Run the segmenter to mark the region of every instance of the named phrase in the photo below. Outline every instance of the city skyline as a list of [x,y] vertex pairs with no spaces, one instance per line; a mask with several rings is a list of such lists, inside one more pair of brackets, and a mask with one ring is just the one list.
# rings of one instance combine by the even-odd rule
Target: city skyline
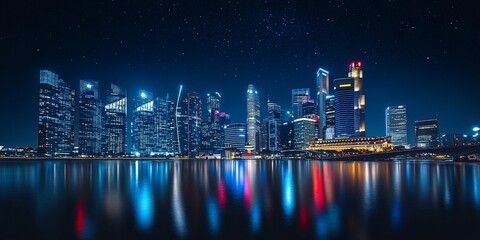
[[0,71],[3,85],[0,89],[0,101],[2,112],[0,119],[0,144],[10,146],[36,146],[37,124],[38,70],[48,69],[62,76],[64,80],[76,89],[79,79],[91,79],[99,82],[101,89],[106,89],[105,85],[113,83],[129,90],[131,95],[137,89],[149,89],[157,96],[175,93],[180,83],[202,94],[216,91],[221,92],[224,112],[232,113],[232,122],[242,122],[246,113],[241,89],[251,83],[260,91],[261,108],[265,110],[268,96],[281,106],[291,106],[287,96],[294,87],[316,89],[315,74],[320,67],[329,71],[330,79],[346,77],[346,66],[353,61],[361,60],[365,67],[364,92],[367,96],[366,119],[368,136],[384,135],[384,111],[388,106],[409,105],[409,142],[413,142],[413,122],[418,119],[439,117],[442,132],[469,134],[480,118],[475,101],[470,98],[480,90],[480,81],[475,81],[479,50],[478,41],[480,37],[475,34],[477,16],[470,3],[444,3],[425,1],[415,4],[415,10],[405,16],[396,14],[412,9],[407,3],[391,2],[362,5],[355,2],[332,3],[262,2],[249,3],[237,2],[202,4],[187,2],[174,3],[170,2],[138,4],[111,2],[83,3],[54,5],[48,1],[41,4],[6,3],[0,12],[8,21],[3,21],[0,33]]

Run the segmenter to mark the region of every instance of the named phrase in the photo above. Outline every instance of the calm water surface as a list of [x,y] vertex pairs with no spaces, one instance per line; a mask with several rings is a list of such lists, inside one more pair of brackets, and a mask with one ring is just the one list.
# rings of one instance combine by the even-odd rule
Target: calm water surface
[[419,239],[480,239],[480,164],[470,163],[433,162],[425,161],[390,162],[337,162],[270,160],[248,161],[216,161],[212,160],[186,161],[104,161],[100,160],[66,161],[13,161],[0,161],[0,239],[141,239],[145,238],[166,239],[233,239],[257,238],[262,239]]

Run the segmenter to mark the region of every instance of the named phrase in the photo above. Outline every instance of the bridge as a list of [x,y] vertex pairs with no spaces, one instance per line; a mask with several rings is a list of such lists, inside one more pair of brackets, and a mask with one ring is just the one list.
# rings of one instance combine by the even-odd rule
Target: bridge
[[294,150],[286,150],[281,152],[285,156],[300,156],[306,158],[317,158],[322,160],[341,161],[358,161],[381,160],[404,156],[413,157],[419,154],[428,154],[447,155],[452,157],[456,161],[467,160],[469,155],[476,154],[480,154],[480,144],[476,144],[474,145],[467,145],[446,147],[426,148],[417,148],[396,150],[381,152],[376,152],[353,154],[338,156],[330,156],[329,151]]

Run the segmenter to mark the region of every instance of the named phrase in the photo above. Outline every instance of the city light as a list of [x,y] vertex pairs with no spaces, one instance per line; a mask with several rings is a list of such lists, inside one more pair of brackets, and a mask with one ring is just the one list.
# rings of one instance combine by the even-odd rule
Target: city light
[[87,84],[86,86],[89,90],[90,88],[91,90],[92,86],[91,84]]
[[147,96],[145,92],[141,92],[141,96],[142,98],[146,98]]
[[480,128],[479,127],[475,127],[474,126],[473,131],[476,132],[480,131]]

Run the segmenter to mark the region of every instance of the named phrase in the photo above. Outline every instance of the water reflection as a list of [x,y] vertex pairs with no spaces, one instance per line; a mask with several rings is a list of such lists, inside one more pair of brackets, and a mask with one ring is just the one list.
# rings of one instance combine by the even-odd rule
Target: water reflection
[[398,232],[407,238],[420,231],[432,237],[450,237],[460,231],[464,237],[479,233],[474,224],[480,220],[480,165],[428,161],[406,162],[340,162],[268,160],[256,161],[35,161],[16,161],[0,161],[0,206],[3,212],[0,216],[1,238],[31,238],[41,234],[47,238],[134,238],[153,237],[176,238],[353,238],[377,238]]

